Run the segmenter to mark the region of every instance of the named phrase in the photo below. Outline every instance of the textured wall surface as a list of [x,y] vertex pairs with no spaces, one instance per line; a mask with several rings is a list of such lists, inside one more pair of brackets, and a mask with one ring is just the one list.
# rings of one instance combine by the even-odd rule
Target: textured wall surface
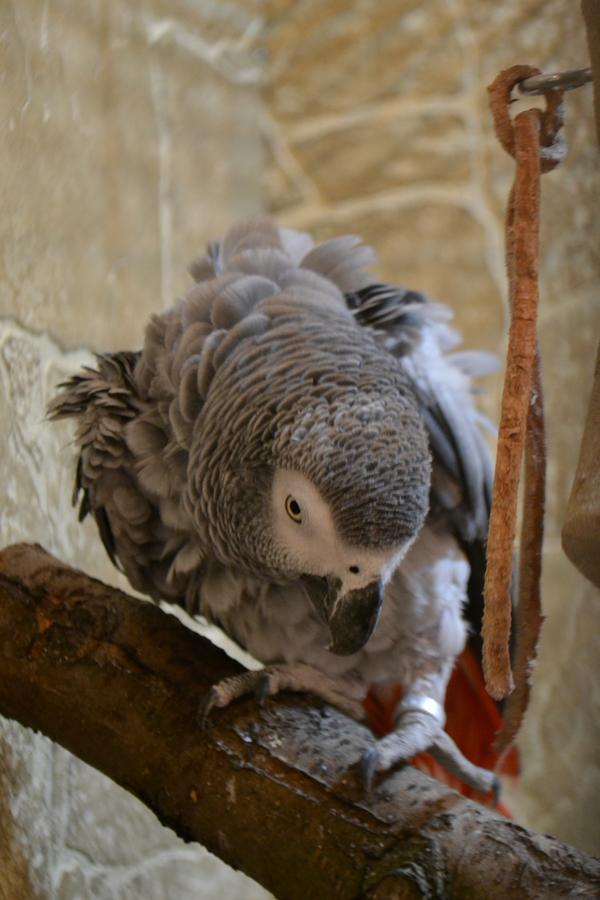
[[12,769],[6,758],[7,754],[3,744],[0,744],[0,871],[2,875],[2,885],[0,889],[0,897],[12,900],[36,900],[36,891],[31,881],[29,863],[25,849],[21,845],[15,835],[15,826],[8,800],[12,786],[13,774]]
[[261,153],[256,135],[257,85],[260,75],[251,42],[260,24],[250,4],[117,0],[87,0],[83,3],[55,0],[15,2],[1,0],[3,158],[0,313],[17,317],[28,329],[50,331],[66,346],[85,344],[102,349],[139,345],[148,313],[159,304],[169,305],[185,283],[186,264],[233,216],[256,212],[258,201],[256,179]]
[[[453,306],[467,345],[504,352],[506,321],[502,218],[513,166],[492,135],[484,87],[501,67],[527,61],[549,71],[583,65],[587,58],[583,25],[572,2],[441,0],[270,0],[266,3],[168,0],[0,0],[0,100],[2,180],[0,186],[0,459],[4,487],[0,513],[0,543],[31,539],[104,580],[117,580],[90,525],[78,526],[70,505],[73,460],[69,428],[44,424],[44,408],[55,383],[99,350],[138,347],[148,314],[169,304],[185,287],[185,266],[205,242],[238,216],[270,208],[288,225],[312,229],[319,237],[346,231],[362,233],[380,252],[382,276],[422,289]],[[598,237],[600,204],[590,88],[567,100],[568,161],[543,181],[541,334],[550,446],[550,495],[544,581],[546,623],[531,708],[521,738],[523,777],[511,803],[520,821],[598,853],[600,787],[598,681],[600,599],[560,551],[559,534],[581,434],[600,323]],[[147,900],[268,896],[256,885],[229,870],[200,848],[182,844],[137,801],[45,739],[8,722],[0,724],[0,867],[9,866],[14,881],[0,880],[0,900],[38,895],[55,900]],[[484,404],[492,414],[496,409],[499,380],[489,379]]]

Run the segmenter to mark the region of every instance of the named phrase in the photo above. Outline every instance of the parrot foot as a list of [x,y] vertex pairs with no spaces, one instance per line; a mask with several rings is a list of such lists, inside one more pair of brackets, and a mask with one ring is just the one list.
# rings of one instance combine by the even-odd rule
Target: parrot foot
[[400,762],[408,762],[413,756],[426,751],[450,773],[456,776],[476,791],[483,793],[492,792],[496,801],[499,794],[499,780],[493,772],[479,767],[467,760],[436,718],[428,713],[413,710],[402,715],[398,730],[386,736],[364,754],[361,761],[361,773],[366,792],[371,790],[376,773],[387,772]]
[[308,665],[298,663],[294,664],[269,666],[259,670],[253,670],[222,680],[211,688],[199,711],[199,720],[202,728],[207,728],[209,715],[215,707],[224,708],[237,699],[253,693],[261,705],[266,697],[275,695],[284,690],[313,694],[356,720],[364,720],[365,714],[361,701],[349,695],[350,686],[346,683],[329,678],[320,671]]
[[209,726],[209,716],[213,709],[226,707],[235,700],[256,691],[259,683],[258,678],[262,671],[249,670],[241,674],[224,679],[211,687],[200,707],[198,713],[198,718],[201,728],[205,731]]

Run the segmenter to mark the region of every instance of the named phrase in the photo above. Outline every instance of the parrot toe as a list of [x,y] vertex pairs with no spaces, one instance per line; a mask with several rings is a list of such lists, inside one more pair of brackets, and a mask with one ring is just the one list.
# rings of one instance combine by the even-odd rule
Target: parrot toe
[[475,765],[466,758],[449,735],[441,728],[429,750],[434,759],[442,765],[449,772],[454,775],[477,792],[487,794],[491,792],[496,799],[499,792],[500,784],[498,777],[490,770]]
[[259,705],[263,705],[267,697],[276,695],[284,690],[313,694],[327,703],[336,707],[352,718],[361,721],[366,717],[361,701],[354,698],[348,685],[330,678],[312,667],[304,664],[268,666],[258,670],[250,670],[223,680],[212,686],[200,706],[198,712],[198,722],[203,731],[209,727],[209,716],[214,707],[225,708],[234,700],[253,693]]
[[198,720],[200,727],[204,730],[210,727],[209,715],[214,708],[225,708],[236,699],[261,690],[263,682],[268,681],[265,677],[265,670],[250,670],[237,675],[224,679],[211,687],[201,704],[198,711]]
[[494,775],[494,779],[492,789],[493,804],[494,808],[497,807],[500,801],[501,789],[501,782],[498,776]]
[[492,793],[496,802],[501,784],[493,772],[476,766],[467,759],[433,716],[415,710],[400,717],[398,729],[381,739],[363,755],[360,766],[363,783],[366,791],[370,792],[376,772],[387,773],[400,764],[407,763],[414,757],[422,753],[428,753],[449,772],[480,793]]

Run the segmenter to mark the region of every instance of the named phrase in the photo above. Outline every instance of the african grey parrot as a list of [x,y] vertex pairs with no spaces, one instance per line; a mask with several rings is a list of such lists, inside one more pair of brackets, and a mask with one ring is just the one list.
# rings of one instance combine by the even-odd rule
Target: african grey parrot
[[237,224],[190,267],[194,282],[185,299],[149,322],[142,351],[99,355],[96,369],[86,368],[65,383],[49,410],[53,418],[75,417],[79,455],[75,489],[81,494],[80,517],[92,512],[111,559],[121,567],[134,587],[152,597],[178,603],[216,623],[267,667],[223,681],[213,689],[205,711],[256,689],[270,695],[284,689],[312,692],[360,719],[365,695],[401,683],[395,730],[375,743],[362,762],[366,779],[426,750],[478,791],[495,787],[494,774],[467,761],[444,730],[444,697],[452,668],[468,637],[463,608],[478,603],[489,504],[490,460],[480,429],[483,420],[473,404],[470,376],[482,357],[448,352],[456,342],[447,310],[418,293],[378,283],[368,271],[375,257],[356,237],[344,236],[315,245],[306,234],[279,228],[266,218]]

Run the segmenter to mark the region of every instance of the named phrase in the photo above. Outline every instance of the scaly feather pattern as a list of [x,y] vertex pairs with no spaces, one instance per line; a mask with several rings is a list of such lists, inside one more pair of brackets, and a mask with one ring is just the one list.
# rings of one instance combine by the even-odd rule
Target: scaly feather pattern
[[[321,672],[321,695],[343,705],[343,696],[363,700],[369,691],[398,681],[406,692],[425,694],[441,703],[455,660],[464,647],[467,629],[462,613],[476,561],[484,546],[489,508],[490,465],[472,395],[471,376],[490,362],[483,355],[452,353],[457,342],[446,310],[419,293],[377,283],[369,271],[375,255],[353,235],[314,244],[308,235],[283,229],[263,218],[239,223],[190,267],[194,283],[183,300],[149,322],[141,352],[100,355],[96,370],[85,370],[65,383],[49,410],[52,418],[74,417],[80,454],[76,482],[82,516],[92,511],[108,552],[139,590],[204,613],[264,663],[278,666],[277,685],[314,689],[319,682],[305,667]],[[340,655],[331,650],[323,608],[306,587],[327,576],[330,592],[355,575],[343,596],[376,599],[360,571],[375,571],[386,591],[378,625],[364,644]],[[320,511],[320,525],[339,569],[327,571],[317,549],[305,550],[298,529],[285,539],[274,491],[279,479],[293,478]],[[379,744],[383,769],[433,733],[431,720],[410,713],[412,739]],[[487,777],[471,773],[472,784],[488,784]],[[350,631],[357,626],[352,616],[344,620]],[[218,702],[236,695],[224,691]]]

